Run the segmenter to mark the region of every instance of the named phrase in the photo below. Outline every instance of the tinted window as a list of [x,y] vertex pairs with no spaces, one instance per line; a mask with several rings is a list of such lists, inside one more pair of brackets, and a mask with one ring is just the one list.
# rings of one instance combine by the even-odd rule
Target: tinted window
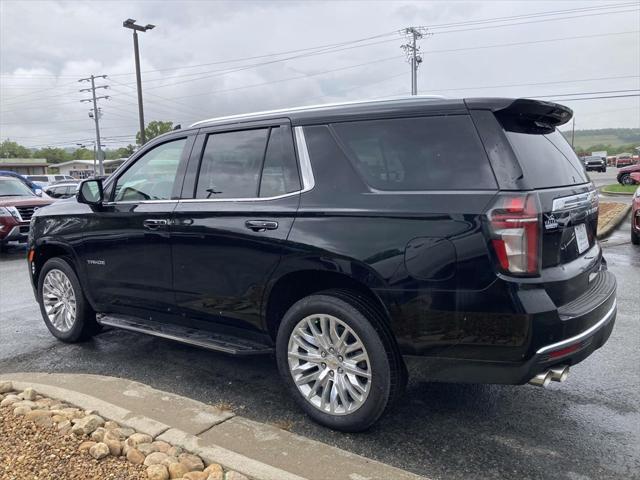
[[259,197],[271,197],[293,192],[300,190],[300,182],[290,129],[284,126],[272,128],[270,134],[261,179]]
[[333,128],[347,150],[348,154],[367,183],[376,189],[385,190],[439,190],[462,189],[489,189],[497,186],[487,158],[470,118],[461,115],[445,117],[428,117],[351,122],[334,124]]
[[60,180],[64,180],[65,178],[65,176],[61,175],[56,175],[55,177],[54,175],[54,179],[57,181]]
[[209,135],[207,141],[201,164],[196,193],[196,198],[255,198],[258,194],[258,183],[266,146],[269,128],[252,130],[218,133]]
[[573,150],[560,133],[557,130],[549,134],[538,134],[520,133],[507,131],[505,132],[517,156],[527,182],[532,188],[543,188],[579,184],[585,183],[589,181],[582,164]]
[[114,201],[137,201],[167,199],[171,198],[177,170],[186,141],[186,138],[159,145],[136,160],[134,164],[125,171],[118,179],[114,189]]
[[48,182],[48,177],[46,176],[27,176],[28,179],[34,181]]

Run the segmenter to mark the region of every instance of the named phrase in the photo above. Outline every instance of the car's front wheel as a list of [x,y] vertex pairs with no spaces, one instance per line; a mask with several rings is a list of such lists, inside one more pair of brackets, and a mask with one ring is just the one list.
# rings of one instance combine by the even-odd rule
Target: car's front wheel
[[100,328],[96,321],[96,315],[84,295],[78,278],[70,263],[66,258],[57,257],[49,259],[43,266],[38,279],[38,298],[42,315],[46,326],[55,337],[66,342],[75,342],[89,337],[96,333]]
[[337,291],[328,291],[306,297],[293,305],[284,316],[278,332],[276,350],[279,370],[290,392],[304,411],[317,422],[334,429],[344,431],[360,431],[368,428],[380,417],[389,403],[398,396],[406,380],[404,365],[400,356],[380,323],[379,314],[364,301],[348,293]]
[[624,185],[630,185],[634,184],[634,181],[629,174],[625,174],[620,177],[620,183]]

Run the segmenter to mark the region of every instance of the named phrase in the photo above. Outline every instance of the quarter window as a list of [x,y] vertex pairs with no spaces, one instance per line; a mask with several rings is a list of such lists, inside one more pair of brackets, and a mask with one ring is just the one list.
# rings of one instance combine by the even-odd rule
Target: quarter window
[[333,128],[363,179],[375,189],[400,191],[470,189],[490,189],[496,187],[495,179],[482,145],[470,118],[464,115],[445,117],[427,117],[350,122],[334,124]]
[[119,177],[114,189],[114,201],[138,201],[170,199],[176,178],[177,169],[186,143],[186,138],[159,145],[141,157]]

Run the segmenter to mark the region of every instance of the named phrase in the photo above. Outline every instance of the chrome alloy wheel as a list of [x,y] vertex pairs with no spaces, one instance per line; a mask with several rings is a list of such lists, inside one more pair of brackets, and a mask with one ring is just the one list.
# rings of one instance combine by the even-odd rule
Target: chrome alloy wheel
[[368,354],[361,340],[347,324],[334,316],[323,314],[315,314],[302,319],[293,330],[290,336],[288,346],[288,363],[290,372],[298,389],[308,402],[323,412],[333,415],[343,415],[352,413],[364,404],[371,388],[371,366]]
[[68,332],[74,325],[76,318],[76,296],[72,285],[69,279],[65,273],[58,269],[51,269],[46,275],[43,282],[42,293],[42,299],[45,311],[50,322],[59,332]]

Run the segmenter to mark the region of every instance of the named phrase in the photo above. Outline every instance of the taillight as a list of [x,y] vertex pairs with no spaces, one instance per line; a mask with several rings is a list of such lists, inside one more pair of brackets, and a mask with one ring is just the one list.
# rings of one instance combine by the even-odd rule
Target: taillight
[[488,214],[492,244],[494,248],[501,269],[507,273],[525,275],[538,275],[540,270],[541,210],[537,193],[520,195],[500,195]]

